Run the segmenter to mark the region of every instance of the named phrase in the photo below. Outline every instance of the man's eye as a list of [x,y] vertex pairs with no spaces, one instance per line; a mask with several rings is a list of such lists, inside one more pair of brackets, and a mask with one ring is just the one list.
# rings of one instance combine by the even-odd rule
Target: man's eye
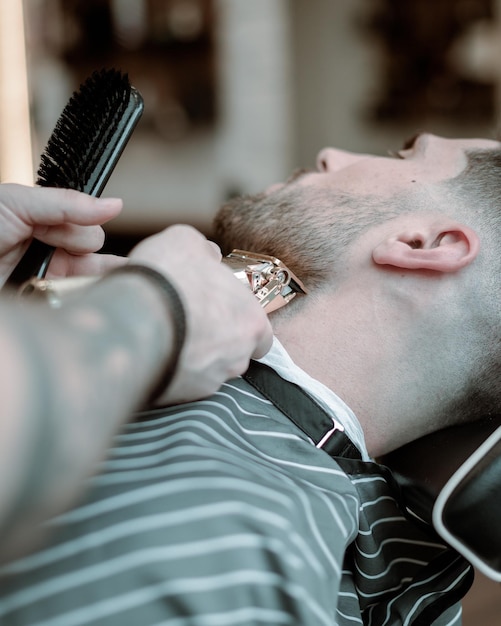
[[412,149],[420,137],[422,133],[421,132],[417,132],[409,138],[408,139],[404,141],[402,148],[403,151]]

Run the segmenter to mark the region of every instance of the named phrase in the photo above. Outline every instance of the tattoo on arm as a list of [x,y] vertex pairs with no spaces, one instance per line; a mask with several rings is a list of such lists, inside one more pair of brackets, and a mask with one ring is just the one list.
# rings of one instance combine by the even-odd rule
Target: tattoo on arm
[[4,547],[23,543],[40,521],[63,510],[79,493],[85,478],[95,470],[113,435],[148,392],[151,383],[167,357],[172,344],[172,330],[166,321],[165,307],[161,297],[150,283],[137,275],[118,275],[98,283],[84,296],[74,300],[60,310],[19,311],[15,309],[0,311],[3,333],[8,329],[23,357],[24,371],[11,374],[23,379],[12,381],[26,397],[19,415],[0,415],[0,420],[17,420],[21,422],[16,441],[0,441],[0,451],[3,447],[3,480],[14,481],[15,499],[4,503],[0,493],[0,557]]

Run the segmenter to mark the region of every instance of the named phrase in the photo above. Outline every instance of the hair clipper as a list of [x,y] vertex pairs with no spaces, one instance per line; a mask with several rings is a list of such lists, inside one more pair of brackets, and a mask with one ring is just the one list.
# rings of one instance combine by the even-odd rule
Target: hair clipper
[[[286,305],[298,294],[308,293],[301,281],[278,259],[274,257],[241,250],[234,250],[221,261],[230,268],[237,279],[250,289],[268,314]],[[41,300],[45,300],[51,307],[56,308],[60,307],[66,299],[100,278],[96,276],[48,279],[44,278],[34,278],[25,282],[19,290],[19,296],[24,297],[35,297]]]

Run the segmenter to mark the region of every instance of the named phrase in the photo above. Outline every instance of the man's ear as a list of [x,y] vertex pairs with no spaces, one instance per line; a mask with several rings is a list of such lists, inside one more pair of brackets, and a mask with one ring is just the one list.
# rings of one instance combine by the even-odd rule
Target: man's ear
[[432,270],[440,272],[454,272],[470,264],[478,254],[480,247],[479,237],[474,230],[467,226],[455,222],[442,220],[429,223],[424,222],[414,230],[402,230],[389,236],[374,247],[372,256],[375,263],[381,265],[388,265],[404,269],[415,270]]

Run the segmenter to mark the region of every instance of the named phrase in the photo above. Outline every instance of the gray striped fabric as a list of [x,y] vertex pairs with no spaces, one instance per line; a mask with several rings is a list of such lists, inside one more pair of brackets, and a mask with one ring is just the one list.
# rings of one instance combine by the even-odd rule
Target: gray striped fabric
[[444,613],[437,624],[460,625],[460,608],[451,605],[463,595],[470,568],[453,553],[405,518],[395,500],[395,490],[385,470],[374,463],[333,459],[313,445],[282,413],[241,379],[234,379],[208,400],[142,414],[120,434],[96,477],[89,481],[86,499],[48,524],[53,538],[45,548],[0,569],[0,625],[75,626],[216,626],[254,624],[354,625],[431,624],[437,615]]

